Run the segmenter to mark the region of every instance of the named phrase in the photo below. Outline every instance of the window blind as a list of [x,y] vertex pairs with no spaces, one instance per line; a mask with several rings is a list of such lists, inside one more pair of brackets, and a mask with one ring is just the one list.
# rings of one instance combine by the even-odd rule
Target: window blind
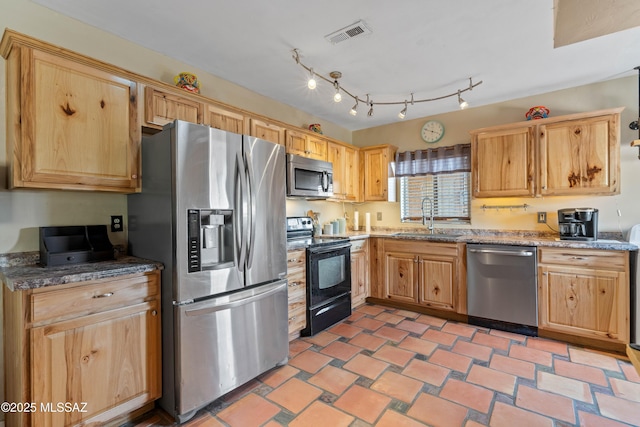
[[424,215],[429,216],[431,211],[430,203],[433,203],[434,220],[470,221],[470,144],[448,147],[442,147],[435,149],[400,153],[396,154],[396,176],[400,176],[400,200],[401,222],[421,221],[423,217],[423,204],[424,206]]

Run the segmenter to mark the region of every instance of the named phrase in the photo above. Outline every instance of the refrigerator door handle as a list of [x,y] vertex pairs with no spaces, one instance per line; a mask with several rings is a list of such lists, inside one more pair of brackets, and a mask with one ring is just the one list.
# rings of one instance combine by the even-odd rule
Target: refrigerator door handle
[[185,310],[185,316],[197,316],[209,314],[252,303],[259,300],[266,298],[281,291],[283,287],[287,286],[287,282],[280,282],[276,287],[268,286],[263,286],[269,289],[267,289],[249,296],[243,298],[239,298],[223,303],[217,304],[212,301],[212,304],[206,307],[189,310]]
[[236,243],[235,247],[238,248],[238,268],[240,271],[244,271],[246,258],[247,246],[247,229],[244,218],[245,214],[245,210],[244,206],[245,202],[245,195],[247,186],[244,162],[239,152],[236,157],[236,163],[235,167],[236,181],[240,185],[236,185],[237,190],[235,197],[235,205]]
[[251,268],[253,259],[255,242],[256,213],[256,203],[254,195],[255,186],[255,182],[250,154],[249,152],[245,152],[245,167],[248,183],[247,187],[248,189],[248,194],[249,216],[248,223],[250,224],[250,228],[248,232],[247,255],[247,268]]

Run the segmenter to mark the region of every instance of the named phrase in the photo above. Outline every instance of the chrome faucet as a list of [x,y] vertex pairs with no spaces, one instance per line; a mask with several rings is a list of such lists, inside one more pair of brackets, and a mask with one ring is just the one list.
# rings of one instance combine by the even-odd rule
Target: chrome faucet
[[432,199],[428,197],[424,197],[422,200],[421,208],[422,212],[422,224],[425,225],[427,224],[425,213],[425,206],[424,208],[425,201],[428,201],[430,206],[429,224],[428,229],[430,233],[430,234],[434,234],[434,206],[433,201]]

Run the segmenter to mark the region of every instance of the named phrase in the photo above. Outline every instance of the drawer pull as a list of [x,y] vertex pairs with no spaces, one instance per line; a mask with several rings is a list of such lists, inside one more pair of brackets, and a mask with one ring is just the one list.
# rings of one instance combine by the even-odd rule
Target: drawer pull
[[108,292],[103,294],[98,295],[94,295],[93,298],[104,298],[113,296],[114,293],[112,292]]
[[296,258],[292,258],[294,259],[289,259],[288,261],[289,263],[293,263],[298,262],[298,259]]
[[289,288],[290,287],[298,286],[299,284],[299,282],[290,282],[289,284]]
[[589,258],[586,257],[576,256],[572,256],[571,259],[576,260],[585,260]]

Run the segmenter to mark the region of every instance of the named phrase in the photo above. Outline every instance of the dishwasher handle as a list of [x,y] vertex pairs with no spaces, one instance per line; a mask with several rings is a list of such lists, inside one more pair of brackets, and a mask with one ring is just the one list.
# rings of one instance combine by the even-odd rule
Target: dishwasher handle
[[530,257],[534,255],[534,251],[524,250],[511,250],[489,249],[482,249],[468,248],[468,251],[472,253],[490,254],[505,255],[509,256],[526,257]]

